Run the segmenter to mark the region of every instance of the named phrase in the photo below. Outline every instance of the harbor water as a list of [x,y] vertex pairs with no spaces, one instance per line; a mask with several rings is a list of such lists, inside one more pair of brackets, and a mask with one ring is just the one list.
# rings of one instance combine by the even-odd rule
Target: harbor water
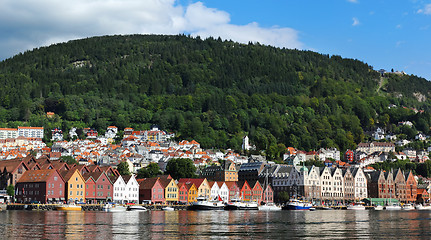
[[87,212],[47,211],[33,211],[18,210],[0,212],[0,233],[3,239],[151,239],[380,239],[384,238],[403,239],[431,239],[431,211],[376,211],[370,210],[360,211],[338,210],[304,211],[276,211],[272,212],[256,211],[174,211],[120,212],[115,213],[91,211]]

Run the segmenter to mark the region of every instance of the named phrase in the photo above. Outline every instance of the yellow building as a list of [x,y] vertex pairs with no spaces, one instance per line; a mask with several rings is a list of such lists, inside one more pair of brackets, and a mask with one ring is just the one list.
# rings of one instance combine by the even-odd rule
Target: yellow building
[[198,198],[199,196],[206,197],[208,200],[210,197],[210,189],[209,184],[206,178],[199,178],[195,179],[189,178],[183,178],[178,181],[181,183],[186,183],[184,184],[190,183],[192,183],[196,186],[197,190],[197,194]]
[[68,202],[84,202],[86,201],[85,196],[85,181],[78,169],[74,168],[70,170],[68,170],[60,171],[61,176],[62,176],[66,183],[65,184],[65,198],[66,198]]
[[161,176],[160,178],[160,182],[164,189],[165,196],[165,200],[167,203],[178,202],[179,200],[179,189],[174,179],[173,179],[169,176]]
[[195,185],[196,184],[191,183],[190,184],[186,184],[186,186],[188,190],[188,203],[196,202],[196,199],[198,195],[197,193],[198,193],[197,189]]

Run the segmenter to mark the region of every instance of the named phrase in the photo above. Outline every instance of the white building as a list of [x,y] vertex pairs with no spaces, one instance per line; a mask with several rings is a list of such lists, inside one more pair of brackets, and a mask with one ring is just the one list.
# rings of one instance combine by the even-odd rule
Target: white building
[[124,196],[124,200],[122,200],[126,203],[130,203],[132,202],[136,203],[139,203],[139,185],[136,179],[133,175],[129,175],[131,176],[122,176],[125,183],[126,184],[125,189]]
[[0,128],[0,139],[15,138],[19,137],[18,136],[18,129],[10,128]]
[[110,176],[111,182],[113,182],[113,202],[123,204],[125,200],[127,191],[126,190],[126,184],[122,176]]
[[44,136],[44,128],[42,127],[18,127],[18,136],[31,137],[39,138],[43,138]]
[[361,200],[368,197],[367,192],[367,180],[362,168],[354,168],[353,170],[352,168],[352,173],[354,181],[355,193],[355,200]]

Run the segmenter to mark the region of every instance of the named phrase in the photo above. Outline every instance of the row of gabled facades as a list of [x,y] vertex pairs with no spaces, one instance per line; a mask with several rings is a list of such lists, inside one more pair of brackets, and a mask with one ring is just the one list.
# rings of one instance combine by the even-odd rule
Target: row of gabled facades
[[270,185],[263,185],[258,181],[209,181],[205,178],[187,179],[173,179],[169,176],[160,176],[155,178],[137,179],[132,175],[128,176],[122,175],[114,168],[94,165],[69,165],[61,161],[53,161],[46,157],[37,159],[31,156],[24,158],[0,161],[0,188],[5,189],[10,185],[15,185],[15,201],[24,203],[33,202],[47,203],[54,202],[72,202],[95,203],[111,202],[124,203],[138,203],[147,202],[164,204],[169,203],[179,203],[186,204],[196,201],[196,197],[203,196],[209,199],[220,198],[224,201],[229,201],[233,198],[241,198],[245,201],[268,202],[273,202],[273,192]]
[[264,202],[268,203],[274,201],[272,189],[270,185],[264,185],[257,181],[247,182],[249,181],[209,181],[205,178],[183,178],[176,180],[172,179],[169,175],[145,179],[137,179],[140,184],[140,201],[145,202],[149,202],[157,204],[173,203],[188,204],[195,202],[197,197],[205,197],[206,199],[213,200],[218,199],[227,202],[231,201],[233,199],[241,199],[244,201],[249,202],[253,201],[259,203]]
[[[334,167],[298,166],[274,164],[269,164],[262,162],[252,162],[241,165],[238,169],[238,179],[241,181],[247,180],[248,181],[258,180],[262,182],[267,178],[274,192],[274,198],[277,202],[282,192],[287,193],[290,197],[303,198],[312,201],[333,204],[360,201],[366,198],[392,198],[404,203],[421,202],[429,202],[428,192],[430,191],[428,184],[422,184],[418,186],[416,178],[411,171],[403,171],[399,169],[388,171],[377,171],[371,168],[343,167],[345,168]],[[223,174],[219,173],[212,176],[219,176]]]
[[116,169],[109,167],[102,167],[95,165],[90,166],[80,165],[70,165],[61,161],[53,161],[45,157],[37,159],[31,156],[24,158],[0,161],[0,188],[4,189],[10,185],[15,186],[15,201],[24,203],[31,202],[49,203],[50,202],[77,202],[90,203],[111,202],[124,203],[133,202],[137,203],[139,199],[139,186],[134,176],[120,175]]

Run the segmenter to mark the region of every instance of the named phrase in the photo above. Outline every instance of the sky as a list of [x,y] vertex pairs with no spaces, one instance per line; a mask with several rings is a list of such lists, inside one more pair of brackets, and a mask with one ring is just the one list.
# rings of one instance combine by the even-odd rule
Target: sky
[[272,46],[315,51],[322,54],[337,55],[360,60],[372,66],[376,70],[381,69],[403,71],[431,80],[431,0],[300,0],[246,0],[111,0],[0,0],[0,61],[22,52],[43,46],[87,37],[120,34],[188,34],[205,38],[210,36],[244,43],[255,42]]

